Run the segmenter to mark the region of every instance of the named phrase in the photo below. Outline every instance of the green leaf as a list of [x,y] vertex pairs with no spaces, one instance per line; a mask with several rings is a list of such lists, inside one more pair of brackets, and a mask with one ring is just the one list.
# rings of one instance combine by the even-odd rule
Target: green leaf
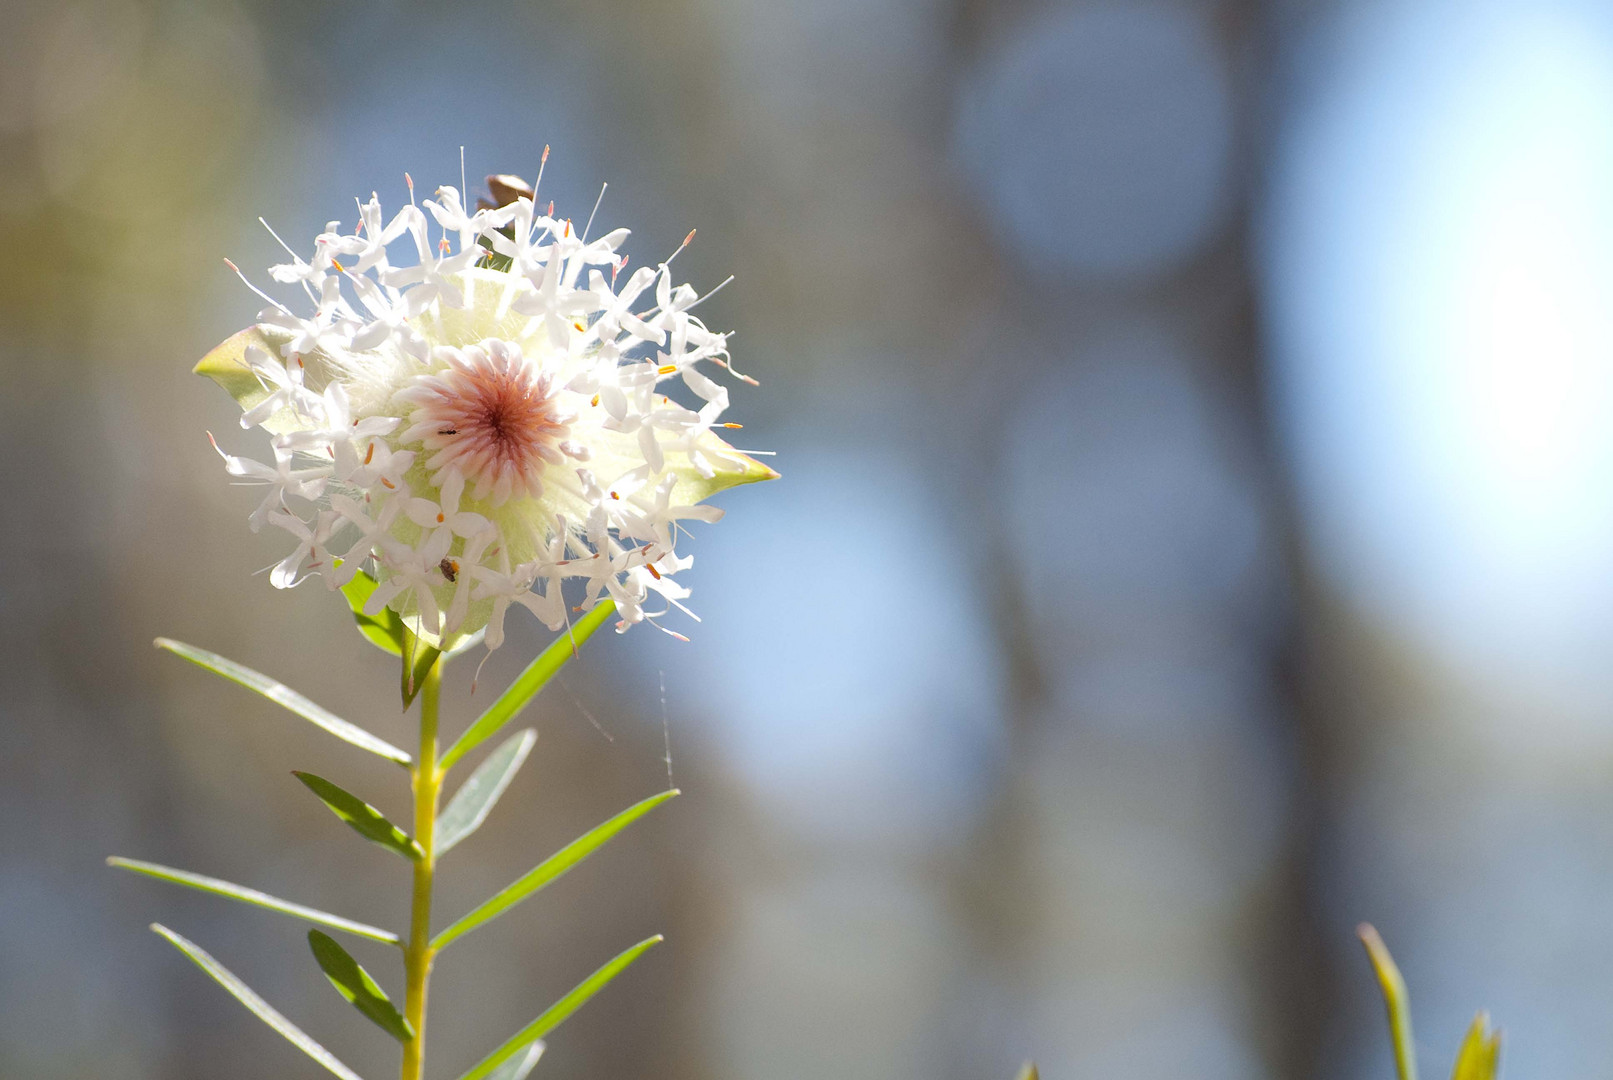
[[472,833],[483,823],[526,759],[537,739],[536,729],[526,729],[507,740],[474,770],[439,817],[436,826],[436,852],[439,857]]
[[328,979],[339,993],[361,1013],[401,1043],[415,1039],[415,1030],[393,1005],[385,993],[364,968],[333,939],[317,930],[310,930],[308,937],[313,954]]
[[1500,1047],[1500,1033],[1491,1029],[1489,1015],[1482,1011],[1477,1014],[1462,1043],[1455,1064],[1452,1080],[1494,1080],[1498,1072]]
[[333,813],[365,838],[416,862],[424,855],[417,843],[391,823],[375,808],[328,780],[307,772],[293,771],[293,775],[318,796]]
[[1026,1061],[1017,1076],[1017,1080],[1039,1080],[1039,1071],[1034,1062]]
[[206,952],[182,936],[159,924],[152,924],[151,928],[170,942],[263,1021],[330,1072],[346,1080],[362,1080],[355,1073],[268,1004],[237,977]]
[[258,672],[206,650],[167,638],[156,638],[154,644],[238,684],[256,692],[347,742],[407,767],[413,762],[408,753],[344,720],[280,683]]
[[1365,947],[1383,993],[1388,1014],[1394,1053],[1399,1080],[1416,1080],[1417,1073],[1408,995],[1402,975],[1378,933],[1371,925],[1363,923],[1357,929],[1357,934]]
[[573,626],[568,633],[552,642],[521,674],[515,681],[455,742],[442,756],[439,767],[444,773],[467,753],[495,734],[519,712],[576,653],[578,647],[592,635],[615,611],[614,601],[606,600],[600,603]]
[[462,917],[436,936],[430,943],[434,950],[443,948],[454,940],[496,917],[561,876],[608,841],[623,829],[656,807],[681,793],[678,789],[672,789],[646,799],[622,812],[570,843],[523,876]]
[[647,950],[664,940],[661,935],[656,935],[623,952],[595,972],[462,1076],[458,1080],[483,1080],[494,1075],[494,1070],[536,1040],[540,1039],[552,1031]]
[[208,892],[263,908],[324,925],[376,941],[394,945],[402,945],[400,936],[392,932],[277,898],[261,892],[218,879],[151,863],[117,857],[106,859],[108,866],[127,870],[164,881]]
[[374,645],[394,656],[402,657],[405,628],[397,613],[389,608],[384,608],[374,616],[366,614],[363,609],[370,596],[378,586],[377,579],[360,569],[349,582],[340,588],[349,605],[358,628],[362,635]]

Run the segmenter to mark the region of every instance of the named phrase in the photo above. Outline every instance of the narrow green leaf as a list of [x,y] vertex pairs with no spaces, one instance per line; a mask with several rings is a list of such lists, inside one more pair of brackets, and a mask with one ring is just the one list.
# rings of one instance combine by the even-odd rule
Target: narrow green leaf
[[1039,1071],[1034,1062],[1027,1061],[1023,1064],[1021,1069],[1017,1076],[1017,1080],[1039,1080]]
[[1378,933],[1371,925],[1363,923],[1357,929],[1358,936],[1363,943],[1380,984],[1387,1009],[1396,1064],[1399,1080],[1416,1080],[1417,1073],[1408,995],[1402,975]]
[[441,856],[480,827],[525,761],[537,739],[536,729],[526,729],[507,740],[482,762],[460,788],[438,819],[436,829],[436,852]]
[[152,924],[151,928],[177,948],[263,1021],[327,1070],[344,1080],[362,1080],[359,1076],[269,1005],[237,977],[206,952],[182,936],[159,924]]
[[672,789],[646,799],[625,810],[572,842],[441,932],[430,942],[432,949],[441,949],[459,937],[498,916],[561,876],[608,841],[623,829],[651,810],[679,794],[679,789]]
[[317,930],[310,930],[308,937],[313,954],[328,979],[339,993],[361,1013],[401,1043],[415,1039],[414,1029],[393,1005],[385,993],[366,970],[333,939]]
[[404,627],[397,613],[385,607],[376,615],[367,615],[363,609],[370,596],[378,586],[376,579],[361,569],[341,590],[349,605],[360,633],[375,646],[395,656],[401,656],[403,651]]
[[415,841],[391,823],[375,808],[328,780],[307,772],[293,771],[293,775],[317,795],[334,814],[349,825],[363,837],[411,860],[423,859],[423,853]]
[[1489,1015],[1481,1011],[1476,1016],[1465,1037],[1458,1054],[1453,1072],[1452,1080],[1494,1080],[1498,1072],[1500,1047],[1500,1033],[1491,1029]]
[[280,683],[258,672],[209,651],[167,638],[156,638],[155,645],[262,695],[347,742],[407,767],[413,762],[408,753],[344,720]]
[[656,935],[623,952],[595,972],[462,1076],[458,1080],[486,1080],[500,1066],[534,1041],[547,1035],[646,951],[663,940],[662,935]]
[[546,1047],[544,1041],[540,1040],[529,1044],[523,1052],[518,1051],[492,1072],[488,1074],[486,1080],[524,1080],[532,1072]]
[[376,941],[396,945],[402,945],[401,937],[395,933],[277,898],[261,892],[218,879],[151,863],[111,856],[106,861],[109,866],[127,870],[164,881],[208,892],[263,908],[324,925]]
[[606,600],[600,603],[573,626],[568,633],[551,643],[522,673],[515,681],[457,740],[444,754],[439,767],[445,772],[467,753],[496,733],[508,722],[553,678],[576,651],[615,611],[614,601]]

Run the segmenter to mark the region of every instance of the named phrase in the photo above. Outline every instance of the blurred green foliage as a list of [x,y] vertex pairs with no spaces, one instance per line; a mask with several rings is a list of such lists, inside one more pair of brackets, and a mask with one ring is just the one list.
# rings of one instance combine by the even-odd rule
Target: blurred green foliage
[[[1363,924],[1357,929],[1382,990],[1387,1010],[1398,1080],[1416,1080],[1417,1070],[1409,997],[1402,974],[1376,930],[1370,924]],[[1482,1011],[1477,1014],[1459,1049],[1453,1072],[1453,1080],[1494,1080],[1499,1068],[1500,1033],[1491,1029],[1488,1014]]]

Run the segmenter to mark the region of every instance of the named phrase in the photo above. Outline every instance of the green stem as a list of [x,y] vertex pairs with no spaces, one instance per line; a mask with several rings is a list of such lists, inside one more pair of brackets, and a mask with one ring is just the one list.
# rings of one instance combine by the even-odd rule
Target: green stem
[[447,657],[442,657],[427,671],[420,691],[421,709],[419,754],[411,775],[414,797],[414,837],[424,854],[414,865],[410,931],[405,952],[406,982],[405,1015],[416,1036],[404,1045],[401,1080],[421,1080],[423,1074],[427,987],[434,951],[430,944],[430,920],[435,857],[435,828],[442,775],[438,762],[438,712],[442,671]]

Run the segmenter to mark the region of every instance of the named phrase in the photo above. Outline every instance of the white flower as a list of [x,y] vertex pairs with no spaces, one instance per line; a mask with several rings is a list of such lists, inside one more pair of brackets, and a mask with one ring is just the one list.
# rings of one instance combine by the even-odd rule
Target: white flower
[[[438,643],[485,629],[490,650],[504,641],[504,617],[512,604],[528,608],[551,630],[608,596],[616,603],[622,627],[682,608],[689,591],[673,579],[693,561],[675,549],[688,521],[716,522],[722,511],[698,504],[719,490],[777,475],[713,434],[729,394],[702,366],[727,371],[726,335],[709,331],[690,310],[700,297],[690,285],[673,283],[668,263],[637,270],[616,288],[626,229],[589,241],[524,197],[501,209],[468,212],[458,189],[443,186],[422,210],[408,204],[388,222],[376,197],[360,205],[361,227],[345,236],[335,221],[316,239],[313,258],[274,266],[272,279],[301,289],[316,310],[306,317],[273,300],[254,326],[217,347],[196,368],[224,386],[243,407],[242,423],[272,433],[272,465],[224,454],[228,474],[269,488],[249,522],[280,526],[296,538],[296,548],[270,575],[279,588],[320,573],[334,589],[368,564],[378,581],[367,608],[392,607],[426,640]],[[408,233],[419,259],[412,267],[391,264],[388,247]]]
[[464,486],[463,478],[457,469],[450,471],[442,485],[439,501],[410,497],[405,505],[405,512],[415,524],[428,531],[428,536],[420,546],[420,550],[434,553],[441,547],[439,558],[445,557],[452,545],[452,537],[471,538],[490,532],[493,528],[492,523],[480,514],[458,509]]
[[320,238],[328,241],[331,251],[357,260],[348,269],[360,274],[375,267],[383,271],[387,269],[387,247],[422,218],[420,211],[412,205],[402,209],[390,224],[384,224],[378,196],[373,193],[369,203],[360,205],[360,224],[355,233],[346,237],[331,232]]
[[271,582],[278,588],[292,588],[312,574],[320,574],[330,568],[331,556],[326,547],[339,520],[339,516],[335,511],[326,510],[318,513],[313,522],[306,522],[300,517],[283,511],[270,513],[268,520],[292,533],[299,541],[298,546],[279,564],[271,571]]
[[275,465],[271,466],[254,460],[225,454],[209,432],[209,440],[224,460],[227,474],[245,479],[248,483],[265,484],[269,489],[259,506],[248,519],[252,532],[258,532],[274,511],[289,511],[286,501],[287,494],[306,500],[316,499],[322,494],[331,470],[327,467],[293,469],[291,452],[275,448]]
[[288,364],[274,357],[263,349],[253,346],[247,348],[244,358],[246,365],[269,392],[265,398],[250,409],[244,411],[241,420],[242,427],[249,429],[260,424],[283,408],[288,408],[305,417],[311,415],[318,405],[319,397],[305,389],[303,377],[303,365],[299,359]]

